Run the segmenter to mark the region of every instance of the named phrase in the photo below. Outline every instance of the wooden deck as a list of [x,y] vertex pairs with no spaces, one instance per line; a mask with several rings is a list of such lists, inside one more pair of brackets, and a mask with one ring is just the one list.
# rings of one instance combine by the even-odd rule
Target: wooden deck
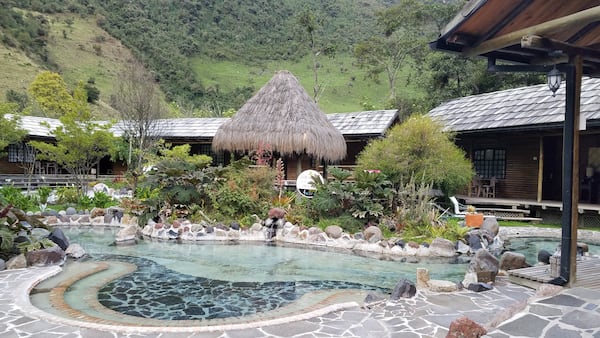
[[[590,257],[585,257],[577,261],[576,276],[576,280],[572,287],[584,287],[600,291],[600,258]],[[541,283],[546,283],[555,278],[550,275],[550,265],[540,265],[527,268],[512,270],[508,271],[509,278],[513,283],[536,289]]]
[[[457,198],[465,201],[465,204],[491,206],[499,206],[516,209],[529,209],[532,207],[538,207],[543,210],[550,209],[556,209],[562,211],[562,201],[541,200],[543,201],[520,199],[492,198],[472,197],[464,195],[456,195]],[[600,204],[582,203],[578,203],[578,213],[593,212],[600,214]]]

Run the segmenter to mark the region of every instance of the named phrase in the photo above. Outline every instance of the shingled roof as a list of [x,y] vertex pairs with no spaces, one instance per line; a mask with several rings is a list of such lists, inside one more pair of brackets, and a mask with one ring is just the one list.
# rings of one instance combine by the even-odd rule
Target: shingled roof
[[[397,117],[397,110],[377,110],[375,111],[367,111],[344,113],[325,114],[328,119],[343,135],[348,137],[367,136],[383,136],[389,127],[393,124]],[[162,138],[171,139],[198,139],[209,140],[213,138],[219,126],[230,118],[178,118],[176,119],[167,119],[159,120],[157,127]],[[29,136],[42,137],[53,137],[49,131],[61,124],[58,119],[30,116],[21,116],[21,127],[28,131]],[[123,132],[118,122],[110,129],[116,136],[120,136]],[[41,124],[41,122],[47,122],[51,128],[49,129]]]
[[[446,129],[464,133],[488,130],[518,130],[559,128],[563,125],[565,108],[565,86],[564,81],[554,98],[546,84],[506,90],[460,98],[444,103],[429,112],[431,117],[440,121],[444,124]],[[600,79],[584,78],[582,82],[581,97],[581,119],[586,119],[588,125],[600,125]]]
[[327,117],[330,122],[346,137],[352,136],[356,137],[361,136],[384,136],[386,131],[396,120],[398,115],[396,110],[377,110],[375,111],[367,111],[347,113],[328,114]]

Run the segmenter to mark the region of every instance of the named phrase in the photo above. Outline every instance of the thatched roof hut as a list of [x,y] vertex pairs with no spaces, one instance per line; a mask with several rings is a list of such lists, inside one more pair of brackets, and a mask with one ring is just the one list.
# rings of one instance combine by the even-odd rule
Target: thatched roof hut
[[335,161],[343,159],[346,155],[346,144],[343,136],[339,130],[335,128],[300,84],[296,77],[288,71],[278,71],[272,79],[244,104],[233,118],[221,125],[214,136],[212,146],[215,151],[226,150],[234,152],[243,152],[257,150],[260,144],[270,146],[272,150],[282,155],[307,154],[318,160]]

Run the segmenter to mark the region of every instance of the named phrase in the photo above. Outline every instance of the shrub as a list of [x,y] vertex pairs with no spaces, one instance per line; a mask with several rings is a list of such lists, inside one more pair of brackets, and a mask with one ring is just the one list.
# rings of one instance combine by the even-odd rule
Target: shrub
[[3,186],[0,190],[0,194],[5,203],[11,205],[16,208],[24,210],[29,210],[35,205],[34,200],[30,196],[23,194],[22,190],[13,186]]
[[373,169],[380,169],[396,187],[401,181],[413,176],[441,190],[450,195],[467,186],[474,174],[472,166],[462,150],[453,143],[453,133],[443,131],[442,125],[425,116],[412,116],[403,123],[392,128],[384,139],[376,140],[370,143],[360,154],[357,160],[357,171]]

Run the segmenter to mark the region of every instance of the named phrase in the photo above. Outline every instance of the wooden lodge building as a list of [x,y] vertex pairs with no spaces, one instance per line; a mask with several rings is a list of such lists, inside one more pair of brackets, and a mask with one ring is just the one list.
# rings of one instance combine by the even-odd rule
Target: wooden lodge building
[[[24,176],[23,162],[35,161],[33,176],[43,176],[46,181],[60,183],[60,177],[68,178],[66,171],[58,167],[55,163],[36,160],[26,142],[30,140],[41,140],[53,143],[54,139],[50,131],[61,123],[57,119],[29,116],[22,116],[21,121],[21,127],[29,133],[24,143],[11,145],[7,148],[6,155],[0,159],[0,184],[15,183],[15,177]],[[343,136],[346,143],[346,156],[340,161],[332,164],[346,167],[354,166],[358,154],[363,150],[370,140],[383,137],[389,128],[399,121],[397,110],[377,110],[357,112],[326,114],[327,118],[331,123]],[[157,128],[160,138],[173,145],[190,144],[192,154],[205,154],[213,157],[213,165],[227,165],[230,157],[229,152],[214,152],[212,148],[212,140],[220,126],[230,118],[179,118],[159,120]],[[100,175],[123,175],[126,169],[125,164],[111,162],[108,157],[101,161],[95,174]],[[286,178],[289,184],[293,185],[298,174],[297,156],[285,156]],[[321,164],[315,161],[305,160],[301,164],[301,169],[319,169]],[[118,123],[112,127],[113,133],[118,136],[124,134]],[[46,127],[46,122],[50,127]]]
[[[461,197],[466,204],[493,204],[536,209],[537,216],[543,216],[544,221],[560,223],[560,218],[554,218],[552,214],[560,214],[562,195],[562,169],[563,127],[565,104],[564,82],[554,97],[546,84],[501,91],[460,98],[445,103],[428,112],[430,116],[442,122],[447,130],[456,132],[456,144],[463,149],[471,160],[480,181],[474,180],[470,188]],[[580,196],[579,213],[589,213],[588,217],[580,217],[589,224],[600,225],[600,134],[600,79],[584,78],[582,82],[581,99],[580,148],[579,158]],[[490,190],[478,189],[477,185],[489,187],[492,180],[495,186]]]

